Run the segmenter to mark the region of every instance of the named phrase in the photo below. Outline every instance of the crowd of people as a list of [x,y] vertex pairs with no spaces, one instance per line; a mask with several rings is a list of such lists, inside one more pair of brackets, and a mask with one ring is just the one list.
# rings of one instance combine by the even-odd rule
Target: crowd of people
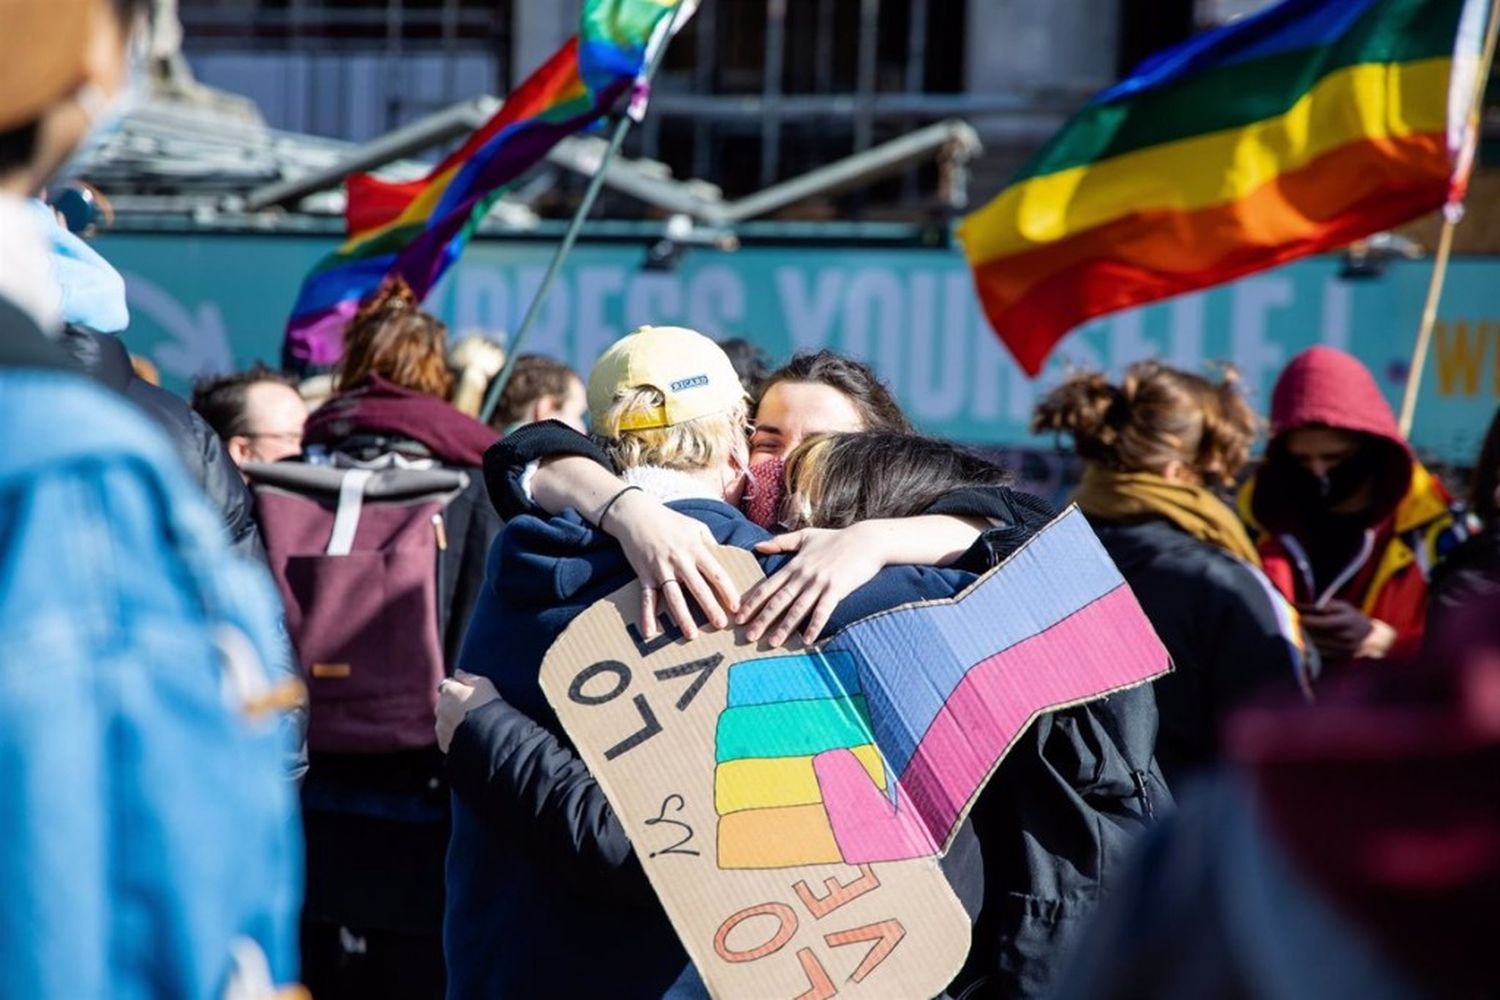
[[[143,379],[127,355],[129,314],[120,277],[36,197],[122,86],[135,0],[79,0],[62,14],[39,0],[17,4],[18,31],[0,40],[0,60],[31,68],[27,86],[0,86],[0,406],[15,432],[0,472],[0,995],[272,997],[299,981],[316,997],[707,997],[607,798],[543,696],[538,672],[551,644],[585,608],[638,579],[643,641],[735,627],[767,646],[816,641],[863,617],[916,601],[957,596],[1059,513],[982,454],[920,434],[870,367],[827,350],[773,363],[751,345],[668,325],[642,327],[608,348],[585,377],[544,356],[519,356],[487,424],[478,417],[505,355],[484,340],[460,343],[396,281],[353,318],[334,370],[298,380],[261,365],[198,382],[189,404]],[[1032,423],[1082,463],[1077,502],[1173,658],[1166,678],[1034,719],[974,804],[941,867],[973,922],[969,956],[948,997],[1482,995],[1493,989],[1483,934],[1500,890],[1500,823],[1493,783],[1500,752],[1500,413],[1459,503],[1412,453],[1372,375],[1348,353],[1316,346],[1282,370],[1262,418],[1227,371],[1213,379],[1155,362],[1068,377],[1037,404]],[[766,577],[742,593],[721,563],[721,545],[753,552]],[[38,53],[12,40],[46,36]]]

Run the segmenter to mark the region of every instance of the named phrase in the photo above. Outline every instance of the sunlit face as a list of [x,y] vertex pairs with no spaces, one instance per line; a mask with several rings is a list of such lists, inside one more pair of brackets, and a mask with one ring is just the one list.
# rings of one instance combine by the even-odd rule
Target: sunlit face
[[575,378],[570,381],[567,391],[562,396],[544,397],[536,403],[536,417],[537,421],[551,419],[560,421],[580,432],[586,432],[586,417],[588,409],[585,389],[581,380]]
[[1361,438],[1357,433],[1345,430],[1323,427],[1305,427],[1287,431],[1283,446],[1287,454],[1308,472],[1316,477],[1326,477],[1331,470],[1354,456],[1360,450]]
[[799,382],[778,382],[764,393],[756,410],[755,428],[750,441],[750,462],[752,466],[773,458],[785,459],[808,435],[856,432],[867,429],[864,420],[852,401],[840,391],[821,383]]
[[247,461],[273,462],[299,455],[302,450],[304,426],[308,415],[306,404],[294,389],[276,382],[258,382],[248,387],[245,398],[245,417],[250,429],[246,434],[233,436],[228,443],[231,456],[241,466]]

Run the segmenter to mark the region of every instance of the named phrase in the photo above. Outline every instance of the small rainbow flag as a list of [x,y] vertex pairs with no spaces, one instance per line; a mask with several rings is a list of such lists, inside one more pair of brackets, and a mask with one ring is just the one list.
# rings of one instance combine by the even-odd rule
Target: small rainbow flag
[[1470,24],[1485,0],[1286,0],[1264,12],[1194,38],[1147,61],[1125,80],[1094,98],[1024,168],[1010,185],[958,229],[988,321],[1025,371],[1035,376],[1065,332],[1093,317],[1226,281],[1389,228],[1443,205],[1454,171],[1450,134],[1450,91],[1461,19]]
[[304,281],[287,327],[285,355],[308,365],[328,366],[341,356],[344,328],[362,304],[389,276],[404,278],[419,298],[425,296],[462,251],[466,241],[497,197],[562,138],[596,122],[628,92],[636,92],[632,112],[639,116],[645,91],[639,79],[651,45],[664,42],[658,32],[680,4],[690,17],[695,0],[588,0],[583,7],[580,31],[510,95],[494,116],[424,178],[404,183],[387,182],[363,173],[348,177],[347,241],[315,267]]

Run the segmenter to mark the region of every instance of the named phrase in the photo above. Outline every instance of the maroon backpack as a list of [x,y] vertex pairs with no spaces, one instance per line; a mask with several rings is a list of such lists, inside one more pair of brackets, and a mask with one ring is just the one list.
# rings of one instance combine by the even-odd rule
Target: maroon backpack
[[286,624],[310,691],[309,749],[316,752],[375,753],[433,745],[437,686],[445,675],[438,594],[439,565],[446,552],[445,510],[468,485],[467,473],[444,469],[349,469],[299,463],[249,464],[245,469],[257,498],[257,514],[270,564],[285,604]]

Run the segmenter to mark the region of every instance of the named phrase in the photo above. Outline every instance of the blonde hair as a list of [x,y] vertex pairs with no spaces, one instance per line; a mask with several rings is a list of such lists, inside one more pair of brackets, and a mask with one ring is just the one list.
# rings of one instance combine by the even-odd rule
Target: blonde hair
[[456,377],[450,402],[460,412],[472,417],[478,417],[488,385],[504,366],[506,352],[498,345],[478,335],[471,335],[453,344],[449,352],[449,367]]
[[1246,463],[1258,429],[1256,417],[1237,389],[1238,380],[1234,368],[1226,368],[1223,380],[1216,382],[1148,360],[1132,366],[1118,387],[1098,372],[1074,376],[1047,395],[1034,411],[1032,432],[1051,431],[1071,435],[1077,455],[1122,472],[1163,472],[1172,461],[1180,461],[1207,483],[1229,486]]
[[744,455],[747,439],[748,415],[745,403],[739,400],[728,410],[669,427],[638,430],[621,430],[621,425],[638,414],[658,412],[665,402],[665,396],[655,388],[644,386],[621,391],[593,431],[606,440],[606,447],[617,464],[623,468],[654,466],[684,471],[696,471],[730,464],[731,460]]
[[783,476],[786,491],[783,501],[783,510],[778,512],[784,525],[793,530],[808,527],[819,527],[817,512],[821,509],[823,497],[826,491],[828,468],[827,457],[836,436],[829,434],[808,436],[790,453],[785,461]]

